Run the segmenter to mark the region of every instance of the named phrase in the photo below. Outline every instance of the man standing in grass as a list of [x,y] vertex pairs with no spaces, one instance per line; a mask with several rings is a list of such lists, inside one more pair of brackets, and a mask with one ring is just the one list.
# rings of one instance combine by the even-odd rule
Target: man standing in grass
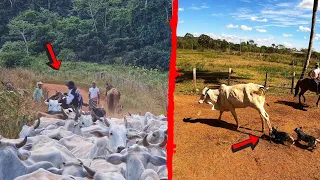
[[99,88],[96,87],[96,82],[92,82],[92,86],[93,87],[89,88],[89,111],[91,111],[92,107],[96,107],[100,100],[100,95]]
[[314,79],[315,83],[316,83],[317,91],[316,90],[318,96],[319,94],[319,90],[318,86],[319,88],[320,76],[320,72],[319,63],[317,63],[319,62],[315,63],[315,68],[312,69],[308,74],[310,78]]
[[34,92],[33,94],[33,98],[35,103],[41,102],[41,101],[43,98],[43,91],[42,87],[43,83],[41,82],[37,82],[37,87]]

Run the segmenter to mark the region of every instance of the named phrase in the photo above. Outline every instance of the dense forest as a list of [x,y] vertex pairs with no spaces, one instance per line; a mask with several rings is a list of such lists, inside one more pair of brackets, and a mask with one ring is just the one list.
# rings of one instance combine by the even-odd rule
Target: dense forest
[[[203,34],[202,34],[198,37],[193,36],[191,33],[187,33],[182,37],[178,37],[178,48],[183,49],[188,49],[199,50],[210,49],[223,52],[230,51],[246,52],[265,53],[293,54],[291,53],[293,53],[299,56],[306,56],[304,55],[307,51],[307,49],[302,49],[298,50],[295,48],[288,48],[281,44],[270,44],[270,46],[259,46],[252,40],[244,41],[238,44],[226,41],[225,39],[214,39],[207,35]],[[320,58],[320,53],[317,52],[313,50],[312,55],[315,57]]]
[[170,57],[171,43],[171,32],[168,20],[172,14],[171,1],[165,0],[57,0],[53,1],[47,0],[4,0],[0,5],[0,63],[6,67],[29,66],[45,53],[45,49],[44,44],[50,41],[58,58],[64,61],[80,61],[139,66],[151,69],[159,69],[164,71],[168,70]]

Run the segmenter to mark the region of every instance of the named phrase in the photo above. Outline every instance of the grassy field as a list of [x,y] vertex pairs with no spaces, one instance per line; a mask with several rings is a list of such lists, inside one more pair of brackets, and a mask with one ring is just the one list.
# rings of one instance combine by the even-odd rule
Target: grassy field
[[[41,81],[45,83],[52,83],[63,84],[67,81],[72,80],[76,83],[78,87],[86,89],[90,87],[92,81],[96,81],[103,94],[105,93],[105,86],[106,82],[110,83],[121,92],[121,97],[120,104],[123,104],[125,108],[138,110],[142,112],[150,111],[155,114],[166,114],[167,102],[167,73],[156,70],[149,70],[141,68],[116,65],[113,66],[81,62],[63,62],[59,71],[55,71],[49,68],[45,63],[46,57],[43,62],[39,61],[37,64],[33,64],[31,68],[6,69],[0,68],[0,81],[6,82],[11,81],[16,88],[26,89],[29,93],[23,96],[18,93],[3,90],[4,86],[0,85],[0,134],[5,137],[16,138],[21,128],[20,123],[22,119],[23,115],[28,115],[30,122],[35,119],[37,111],[46,111],[46,106],[37,106],[32,103],[32,95],[37,81]],[[101,79],[101,76],[94,72],[106,72],[106,76]],[[112,82],[109,78],[112,77]]]
[[[226,53],[211,51],[200,52],[195,50],[180,50],[177,51],[177,67],[181,68],[182,77],[177,81],[176,88],[176,93],[185,94],[194,94],[192,78],[192,68],[197,67],[197,88],[201,90],[204,87],[208,85],[217,85],[223,83],[227,83],[226,77],[222,75],[222,72],[228,72],[228,68],[232,68],[233,72],[231,76],[231,84],[244,83],[252,82],[253,83],[264,84],[266,71],[268,74],[268,86],[291,87],[292,72],[296,72],[296,82],[299,77],[303,66],[304,58],[302,57],[298,58],[291,55],[275,54],[269,54],[265,57],[259,57],[257,53],[242,53],[241,55],[238,53]],[[270,88],[269,92],[275,94],[286,94],[290,93],[290,89]],[[315,59],[311,59],[309,69],[311,69],[316,61]],[[292,65],[292,60],[297,60],[299,65],[295,66]]]

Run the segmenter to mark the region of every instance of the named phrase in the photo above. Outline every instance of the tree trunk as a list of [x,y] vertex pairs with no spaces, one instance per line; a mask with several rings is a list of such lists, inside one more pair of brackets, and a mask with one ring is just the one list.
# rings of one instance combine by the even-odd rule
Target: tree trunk
[[316,21],[316,17],[318,5],[318,0],[314,0],[313,11],[312,18],[312,22],[310,36],[309,44],[306,60],[305,59],[304,67],[301,74],[300,78],[298,79],[302,80],[306,72],[309,65],[309,63],[312,51],[312,47],[314,34],[314,29]]
[[24,41],[26,47],[26,51],[28,57],[29,56],[28,45],[26,38],[24,34],[24,32],[19,31],[19,32],[21,35]]

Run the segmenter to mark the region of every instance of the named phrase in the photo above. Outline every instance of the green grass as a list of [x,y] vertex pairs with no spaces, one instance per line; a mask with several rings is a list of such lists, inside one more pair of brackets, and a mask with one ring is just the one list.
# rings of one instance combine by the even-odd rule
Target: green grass
[[[232,74],[231,83],[232,84],[253,82],[252,83],[264,84],[266,72],[268,72],[268,86],[280,86],[291,87],[291,77],[294,70],[296,73],[296,82],[303,67],[304,58],[298,58],[290,55],[280,54],[269,54],[265,57],[259,57],[257,53],[243,53],[240,55],[237,53],[225,53],[208,50],[202,52],[191,50],[185,50],[177,49],[177,67],[182,68],[182,73],[190,71],[195,67],[197,68],[197,72],[201,71],[214,72],[228,72],[228,68],[232,68],[234,73]],[[194,93],[193,84],[191,79],[187,79],[182,82],[177,83],[176,93],[187,94]],[[218,83],[214,84],[210,83],[206,83],[203,79],[199,78],[197,81],[197,88],[201,90],[204,86],[213,85],[217,85],[223,83],[227,83],[227,78],[220,79]],[[290,89],[270,88],[270,94],[286,94],[290,93]],[[298,66],[291,66],[293,60],[298,60]],[[309,70],[311,69],[313,64],[317,60],[311,59]]]

